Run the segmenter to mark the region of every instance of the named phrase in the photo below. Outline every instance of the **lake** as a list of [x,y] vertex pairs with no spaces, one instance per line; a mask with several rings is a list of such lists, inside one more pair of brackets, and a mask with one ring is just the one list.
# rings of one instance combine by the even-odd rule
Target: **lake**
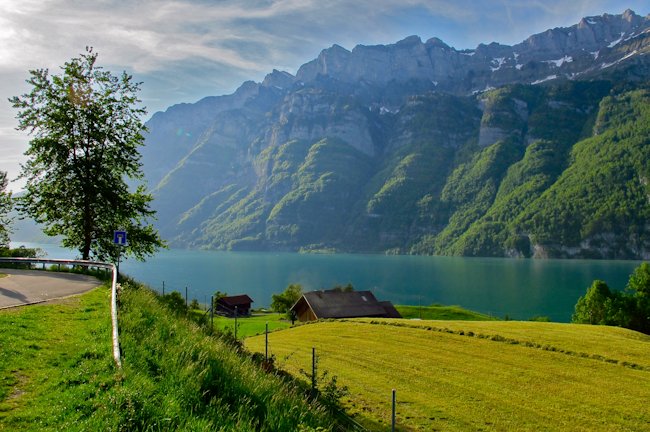
[[[305,291],[329,288],[350,283],[358,290],[371,290],[379,300],[391,300],[394,304],[427,305],[434,303],[456,305],[500,317],[525,320],[537,315],[548,316],[552,321],[569,322],[577,298],[583,295],[594,279],[603,279],[612,289],[624,289],[630,274],[640,262],[634,261],[572,260],[547,260],[414,256],[398,256],[343,254],[323,255],[284,253],[229,252],[186,250],[165,250],[143,262],[128,260],[121,264],[120,270],[159,291],[177,290],[183,294],[187,286],[190,299],[195,298],[202,303],[207,302],[211,294],[218,290],[232,295],[247,294],[254,300],[254,307],[268,307],[272,294],[281,292],[291,283],[300,283]],[[52,258],[73,258],[75,253],[54,245],[23,243],[28,247],[40,247]]]

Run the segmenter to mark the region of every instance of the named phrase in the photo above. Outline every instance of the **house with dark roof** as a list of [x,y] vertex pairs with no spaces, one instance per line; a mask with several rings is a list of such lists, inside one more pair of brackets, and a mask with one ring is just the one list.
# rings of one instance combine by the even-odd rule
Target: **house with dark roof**
[[237,314],[237,316],[249,316],[251,312],[251,305],[253,301],[249,296],[244,294],[245,295],[228,296],[217,299],[216,306],[216,313],[222,315],[233,317]]
[[401,316],[391,303],[387,301],[381,302],[376,299],[372,292],[366,291],[321,290],[304,293],[298,301],[292,306],[291,311],[298,320],[303,322],[327,318],[379,317],[388,318],[401,318]]

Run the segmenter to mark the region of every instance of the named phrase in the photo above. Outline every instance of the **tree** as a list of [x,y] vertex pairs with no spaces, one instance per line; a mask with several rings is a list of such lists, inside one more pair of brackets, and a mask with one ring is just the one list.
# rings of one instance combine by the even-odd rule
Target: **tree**
[[22,167],[21,178],[27,179],[25,195],[19,199],[17,208],[45,226],[44,231],[49,236],[63,235],[62,246],[78,249],[83,259],[117,260],[121,248],[113,244],[113,231],[119,229],[127,230],[129,245],[123,249],[126,254],[142,259],[164,245],[157,232],[148,221],[154,214],[149,205],[152,199],[143,185],[130,189],[127,182],[135,183],[143,178],[138,147],[144,143],[142,116],[146,114],[145,108],[139,107],[138,93],[141,87],[125,72],[116,76],[96,65],[98,55],[88,48],[86,52],[64,64],[61,75],[50,75],[47,69],[32,70],[27,81],[31,87],[31,92],[9,100],[17,110],[18,130],[27,131],[32,137],[26,155],[29,159]]
[[604,282],[599,280],[595,280],[584,296],[579,298],[572,319],[576,323],[615,325],[650,334],[650,264],[642,263],[630,276],[625,292],[612,292]]
[[8,183],[6,172],[0,171],[0,249],[7,249],[9,246],[9,239],[11,218],[8,216],[12,208],[12,202],[11,193],[6,191]]
[[643,263],[636,268],[629,278],[626,290],[631,297],[630,301],[633,307],[630,319],[630,328],[649,334],[650,334],[650,264]]
[[298,300],[302,295],[302,289],[301,285],[297,284],[290,284],[283,293],[279,294],[272,295],[271,309],[276,312],[283,313],[287,312]]
[[584,296],[580,297],[575,307],[575,312],[571,320],[575,323],[598,324],[608,324],[608,310],[611,304],[612,294],[609,288],[605,282],[600,280],[595,280]]
[[226,292],[222,292],[218,290],[213,294],[212,299],[213,302],[212,307],[215,312],[216,312],[218,308],[218,303],[219,299],[229,296]]
[[333,288],[332,289],[333,291],[342,292],[353,292],[354,290],[353,284],[349,283],[345,286],[337,285]]

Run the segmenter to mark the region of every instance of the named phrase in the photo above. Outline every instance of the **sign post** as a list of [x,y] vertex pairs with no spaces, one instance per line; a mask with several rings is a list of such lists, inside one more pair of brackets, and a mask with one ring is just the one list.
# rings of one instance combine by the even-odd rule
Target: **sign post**
[[118,255],[116,267],[118,276],[119,274],[119,267],[121,258],[122,248],[123,247],[128,245],[127,234],[126,230],[114,230],[114,238],[113,242],[118,246]]

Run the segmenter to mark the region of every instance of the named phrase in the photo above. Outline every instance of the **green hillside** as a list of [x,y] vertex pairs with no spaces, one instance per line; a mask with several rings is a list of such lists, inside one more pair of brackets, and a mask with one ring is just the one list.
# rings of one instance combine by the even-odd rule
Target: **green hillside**
[[289,380],[267,373],[247,355],[239,353],[235,346],[218,337],[206,335],[203,329],[168,310],[152,292],[125,282],[120,298],[120,334],[124,370],[116,370],[111,351],[110,291],[103,288],[53,304],[46,304],[0,311],[0,431],[89,431],[94,430],[131,431],[173,430],[184,431],[322,431],[336,430],[337,421],[319,403],[307,401],[303,391]]
[[[350,389],[344,404],[369,430],[390,431],[391,389],[397,389],[397,430],[443,431],[490,430],[551,431],[581,430],[598,431],[625,430],[646,430],[650,425],[650,414],[647,409],[647,401],[650,396],[650,337],[628,330],[611,327],[529,322],[373,320],[366,319],[315,323],[273,333],[269,337],[270,352],[275,356],[278,366],[300,376],[300,370],[310,370],[312,346],[316,348],[318,359],[318,373],[337,377],[337,383]],[[264,351],[264,337],[246,339],[246,346],[253,351]]]
[[[253,139],[247,147],[236,150],[233,143],[206,139],[158,186],[163,193],[159,205],[165,232],[176,245],[232,250],[314,250],[492,256],[640,259],[650,249],[648,183],[650,96],[645,84],[602,81],[561,81],[548,86],[516,84],[469,96],[432,93],[409,97],[398,110],[377,112],[359,103],[364,94],[341,97],[341,92],[354,90],[329,80],[320,89],[308,88],[297,91],[303,112],[287,115],[273,110],[257,120],[258,134],[279,120],[284,126],[273,126],[273,137],[282,137],[284,128],[300,128],[299,137],[264,147],[262,136]],[[171,207],[183,202],[187,208],[175,222],[168,219]],[[366,135],[378,143],[372,153],[358,142]],[[227,115],[243,128],[248,111]],[[333,130],[336,137],[309,139],[316,131]],[[192,180],[198,172],[202,181]]]

